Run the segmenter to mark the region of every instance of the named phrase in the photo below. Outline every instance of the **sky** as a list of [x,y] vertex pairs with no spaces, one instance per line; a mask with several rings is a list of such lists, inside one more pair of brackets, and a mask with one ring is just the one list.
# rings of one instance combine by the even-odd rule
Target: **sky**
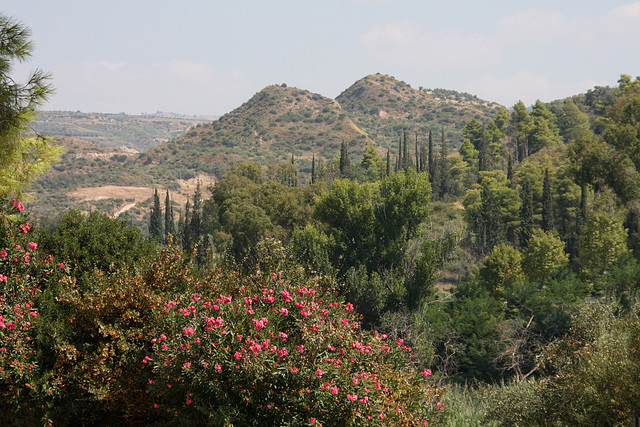
[[539,99],[546,102],[581,93],[595,86],[615,86],[621,74],[640,75],[640,1],[610,0],[497,1],[459,0],[235,0],[0,0],[0,12],[30,27],[35,48],[29,62],[16,64],[13,75],[19,80],[38,67],[51,73],[56,92],[43,109],[90,112],[140,114],[161,111],[192,115],[221,115],[233,110],[268,85],[282,83],[334,98],[362,77],[380,72],[417,87],[451,89],[510,106],[521,100],[529,106]]

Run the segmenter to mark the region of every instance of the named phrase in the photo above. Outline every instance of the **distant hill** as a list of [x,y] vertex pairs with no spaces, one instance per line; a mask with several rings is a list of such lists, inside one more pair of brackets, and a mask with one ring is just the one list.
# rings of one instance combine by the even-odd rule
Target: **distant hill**
[[493,119],[503,106],[496,103],[484,101],[472,95],[451,90],[415,88],[388,75],[374,74],[359,80],[338,96],[336,100],[357,125],[366,131],[370,137],[382,146],[395,146],[403,131],[409,131],[412,135],[418,134],[418,138],[426,138],[429,130],[433,130],[440,139],[440,129],[445,128],[445,136],[455,149],[462,144],[462,132],[466,122],[474,118],[481,122],[487,122]]
[[164,142],[183,134],[190,128],[209,119],[197,118],[159,112],[155,114],[141,116],[122,114],[90,113],[63,111],[41,111],[32,125],[37,132],[55,136],[67,136],[84,139],[104,146],[120,148],[124,147],[139,152],[143,152]]
[[367,142],[374,143],[363,129],[358,127],[336,101],[318,94],[284,85],[272,85],[263,89],[241,106],[215,121],[199,125],[180,136],[149,151],[140,161],[166,169],[182,169],[202,171],[219,176],[227,171],[232,164],[245,160],[253,160],[265,164],[272,160],[283,161],[293,154],[299,161],[299,167],[304,171],[310,171],[312,154],[329,159],[338,153],[342,141],[348,142],[355,153],[361,152]]

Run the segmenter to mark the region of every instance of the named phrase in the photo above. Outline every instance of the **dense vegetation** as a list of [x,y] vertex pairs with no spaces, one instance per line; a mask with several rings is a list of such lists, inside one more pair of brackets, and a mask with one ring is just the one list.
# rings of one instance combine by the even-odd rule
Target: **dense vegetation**
[[[236,162],[212,188],[198,188],[176,216],[169,192],[152,194],[147,237],[125,221],[97,212],[86,215],[72,209],[47,228],[32,224],[18,195],[34,174],[0,174],[0,405],[3,424],[180,425],[629,425],[640,412],[639,306],[640,188],[640,79],[622,75],[616,88],[597,88],[567,100],[497,110],[491,120],[466,119],[458,152],[445,128],[429,129],[420,140],[406,128],[384,154],[369,139],[356,158],[349,140],[340,141],[333,156],[311,156],[308,181],[302,182],[297,158],[264,166],[256,162]],[[33,140],[25,129],[35,104],[6,104],[7,127],[0,129],[0,142],[13,141],[18,154],[31,150]],[[25,33],[3,17],[0,28],[10,39],[25,40]],[[22,156],[0,150],[2,165],[17,166]],[[18,59],[9,42],[0,53],[2,65]],[[54,149],[44,139],[37,157],[51,159]]]

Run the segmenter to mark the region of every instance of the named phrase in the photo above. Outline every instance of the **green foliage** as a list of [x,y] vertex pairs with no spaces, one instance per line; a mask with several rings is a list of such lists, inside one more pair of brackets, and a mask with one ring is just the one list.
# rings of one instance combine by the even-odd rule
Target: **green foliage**
[[537,426],[544,425],[592,425],[615,426],[632,424],[640,410],[640,388],[637,381],[640,370],[637,355],[640,344],[639,340],[640,324],[636,316],[616,316],[616,306],[599,301],[583,304],[580,311],[574,318],[570,334],[562,340],[550,345],[543,354],[546,366],[554,375],[537,380],[497,389],[490,398],[488,417],[509,425]]
[[66,265],[71,275],[78,280],[81,292],[84,288],[84,283],[96,270],[106,274],[133,265],[152,251],[152,247],[142,236],[138,228],[128,225],[126,220],[114,219],[102,213],[95,211],[87,216],[76,210],[71,210],[64,215],[59,224],[52,233],[43,236],[43,248],[55,258]]
[[523,281],[525,277],[522,268],[522,255],[518,250],[504,243],[494,247],[492,251],[484,260],[479,272],[479,277],[484,286],[491,294],[495,298],[499,300],[504,300],[507,292]]
[[529,280],[544,284],[557,271],[568,263],[569,257],[564,250],[565,245],[560,238],[548,232],[540,230],[536,230],[533,234],[524,253],[523,264],[523,269]]
[[54,90],[48,82],[50,77],[40,69],[29,74],[26,84],[17,83],[11,76],[15,62],[24,62],[32,55],[33,47],[30,37],[30,30],[4,14],[0,14],[0,86],[0,153],[0,199],[12,195],[20,195],[24,186],[45,170],[56,157],[59,151],[51,139],[35,134],[30,130],[29,123],[34,120],[36,109],[42,106]]
[[627,231],[623,226],[621,221],[609,215],[603,214],[596,214],[590,217],[581,236],[581,243],[579,249],[580,258],[583,268],[590,270],[602,271],[619,259],[619,257],[628,252],[626,243],[627,235]]

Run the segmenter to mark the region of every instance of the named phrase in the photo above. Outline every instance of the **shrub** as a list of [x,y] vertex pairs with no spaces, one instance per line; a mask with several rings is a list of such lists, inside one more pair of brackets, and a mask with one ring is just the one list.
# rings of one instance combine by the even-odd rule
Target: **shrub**
[[286,265],[279,271],[260,270],[248,277],[219,271],[165,303],[161,313],[161,327],[152,339],[153,351],[139,362],[147,368],[150,392],[155,400],[154,406],[162,413],[172,413],[184,424],[244,425],[419,425],[436,417],[442,408],[438,394],[410,364],[410,351],[401,340],[393,342],[384,335],[363,332],[352,305],[339,302],[328,278],[310,274],[302,268]]

